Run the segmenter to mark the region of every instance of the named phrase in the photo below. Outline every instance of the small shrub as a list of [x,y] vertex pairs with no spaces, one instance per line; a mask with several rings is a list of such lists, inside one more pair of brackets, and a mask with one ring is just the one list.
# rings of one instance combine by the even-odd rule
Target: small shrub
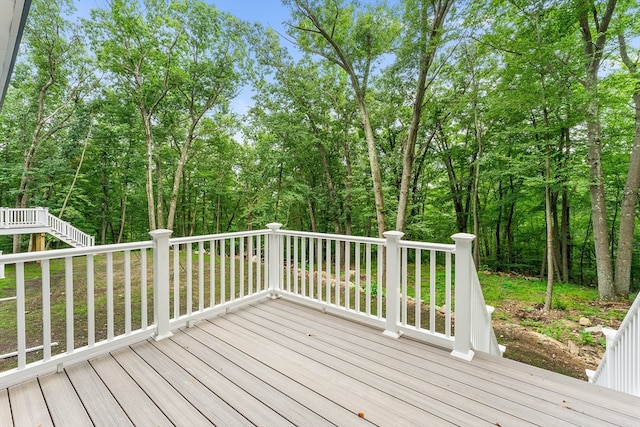
[[531,319],[525,318],[520,322],[521,325],[527,327],[533,327],[538,328],[542,327],[543,323],[540,321],[536,321]]
[[554,298],[553,303],[553,308],[557,309],[558,310],[564,311],[567,309],[567,305],[566,301],[563,300],[558,298]]
[[594,345],[594,341],[593,336],[590,332],[585,331],[581,331],[583,332],[580,332],[580,343],[583,345]]
[[564,329],[560,327],[556,326],[544,326],[546,327],[540,329],[539,332],[550,337],[559,341],[565,341],[567,331]]

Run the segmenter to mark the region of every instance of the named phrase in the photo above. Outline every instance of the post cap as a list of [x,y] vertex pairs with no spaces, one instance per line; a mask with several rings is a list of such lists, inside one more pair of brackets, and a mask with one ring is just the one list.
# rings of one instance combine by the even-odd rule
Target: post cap
[[452,240],[456,241],[456,242],[460,241],[461,242],[467,241],[472,242],[476,237],[475,235],[467,233],[457,233],[451,236]]
[[383,232],[383,236],[388,238],[397,240],[398,239],[402,238],[404,235],[404,233],[399,231],[385,231],[387,232]]
[[173,231],[172,230],[164,229],[158,229],[154,230],[149,232],[149,233],[153,238],[166,237],[170,236],[171,235]]

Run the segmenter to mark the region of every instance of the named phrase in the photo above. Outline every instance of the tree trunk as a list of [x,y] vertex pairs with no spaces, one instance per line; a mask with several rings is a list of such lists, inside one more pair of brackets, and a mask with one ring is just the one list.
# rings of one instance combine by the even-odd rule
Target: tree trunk
[[93,122],[93,118],[91,116],[90,121],[90,125],[87,136],[85,138],[84,144],[80,159],[73,179],[59,212],[58,217],[62,219],[66,206],[69,200],[76,183],[83,163],[85,158],[86,151],[89,141],[91,138]]
[[[632,255],[633,251],[633,240],[635,229],[635,218],[638,193],[640,186],[640,85],[636,83],[633,97],[635,112],[635,125],[634,142],[631,152],[628,173],[622,196],[618,249],[616,261],[615,280],[615,292],[619,297],[627,299],[630,291]],[[636,63],[632,62],[627,53],[625,38],[621,33],[618,38],[623,61],[633,76],[640,77]]]
[[163,208],[162,174],[162,166],[159,157],[156,157],[155,161],[156,185],[156,224],[159,229],[164,229],[165,227]]
[[[562,273],[562,280],[566,283],[570,282],[571,258],[570,216],[570,205],[568,183],[568,178],[564,178],[563,182],[561,195],[562,199],[560,234]],[[570,141],[570,131],[568,127],[562,130],[564,144],[562,147],[562,169],[566,171],[568,167],[567,165],[571,150]]]
[[545,187],[545,206],[546,228],[546,253],[547,275],[547,287],[546,289],[544,311],[550,311],[552,304],[553,288],[554,258],[553,254],[554,248],[554,237],[552,220],[551,203],[550,174],[550,149],[547,143],[545,161],[545,178],[546,182]]
[[195,129],[195,124],[192,123],[180,153],[180,156],[177,167],[174,174],[174,180],[170,200],[169,212],[167,220],[167,229],[173,230],[177,204],[178,195],[183,174],[184,167],[187,161],[189,150],[194,137],[193,133]]
[[[601,151],[602,146],[599,117],[598,80],[598,72],[603,53],[608,28],[617,0],[608,0],[604,15],[598,21],[598,14],[592,1],[580,0],[581,12],[580,25],[586,62],[584,85],[588,99],[586,111],[588,148],[588,161],[591,181],[590,186],[592,222],[595,247],[599,295],[601,299],[610,300],[615,298],[615,291],[612,270],[612,262],[609,250],[609,238],[608,233],[603,169]],[[595,39],[589,21],[590,17],[594,19]]]
[[[452,201],[456,217],[456,231],[462,233],[467,231],[468,214],[467,207],[463,201],[463,196],[469,196],[466,191],[463,190],[456,174],[452,159],[447,144],[446,137],[443,136],[440,146],[443,152],[443,159],[447,172]],[[426,158],[426,152],[425,155],[422,159]]]
[[352,235],[352,224],[351,205],[353,173],[351,161],[351,156],[349,142],[349,130],[345,121],[344,134],[345,165],[346,167],[345,190],[344,214],[345,216],[345,235]]
[[599,115],[599,107],[597,99],[591,99],[587,108],[588,123],[587,128],[589,145],[588,158],[591,181],[590,185],[592,224],[594,236],[599,297],[604,300],[610,300],[615,298],[615,289],[613,283],[612,262],[609,250],[609,236],[607,224],[607,218],[604,185],[604,175],[602,166]]
[[127,202],[127,195],[126,190],[121,198],[121,212],[119,224],[119,229],[116,243],[122,243],[124,232],[126,226]]
[[317,226],[315,216],[315,212],[313,204],[311,198],[307,198],[307,201],[309,213],[311,228],[312,232],[317,232]]
[[[479,220],[479,188],[480,166],[480,161],[482,157],[482,132],[480,128],[479,121],[476,108],[474,108],[474,119],[476,131],[476,137],[478,145],[477,157],[475,162],[474,169],[473,192],[472,198],[473,202],[473,218],[474,234],[478,237],[480,232],[479,227],[480,227]],[[473,256],[476,268],[479,268],[480,264],[480,245],[474,245]]]
[[144,126],[146,147],[146,161],[145,165],[146,171],[146,186],[147,204],[149,223],[149,227],[151,231],[156,230],[156,224],[155,207],[153,187],[153,145],[150,118],[146,113],[144,106],[140,106],[140,112]]
[[[216,226],[215,230],[216,234],[220,233],[221,210],[221,195],[219,194],[217,195],[216,212]],[[247,220],[248,224],[248,229],[251,230],[252,228],[252,222],[251,209],[249,209],[249,212]]]
[[410,196],[409,191],[415,156],[415,149],[427,87],[426,78],[441,40],[440,35],[448,11],[453,3],[453,0],[446,0],[442,2],[430,2],[434,9],[429,34],[427,34],[427,28],[429,24],[428,7],[427,2],[423,0],[419,3],[420,11],[420,43],[419,47],[420,55],[416,95],[414,100],[410,126],[403,154],[403,165],[396,222],[396,230],[404,232],[406,225],[406,217]]
[[495,260],[496,258],[496,271],[502,271],[502,266],[503,262],[502,257],[501,234],[502,221],[503,211],[503,191],[502,180],[500,180],[498,184],[498,216],[496,222],[495,231],[496,253]]
[[386,224],[384,202],[381,173],[379,165],[377,149],[374,135],[364,97],[364,94],[360,93],[357,97],[361,113],[361,119],[364,128],[371,171],[376,212],[376,220],[378,232],[378,237],[383,237],[383,234],[386,230]]
[[325,148],[321,143],[317,143],[317,146],[321,161],[321,163],[327,187],[329,198],[331,217],[335,233],[340,234],[339,212],[334,183],[329,170],[329,166],[327,161]]
[[509,183],[511,194],[509,208],[507,211],[507,217],[505,223],[505,228],[504,232],[507,243],[507,260],[510,265],[515,262],[513,251],[514,238],[513,229],[513,220],[515,212],[515,203],[513,195],[515,192],[515,187],[513,181],[513,176],[509,176]]
[[569,197],[567,189],[565,188],[562,193],[562,207],[560,232],[561,234],[561,248],[562,270],[562,280],[567,284],[570,280],[571,255],[570,232],[570,214]]
[[311,9],[309,5],[304,3],[300,0],[295,0],[295,3],[309,20],[313,23],[317,33],[328,43],[337,56],[337,58],[327,57],[327,59],[339,66],[346,72],[349,78],[351,85],[354,90],[367,145],[367,149],[371,172],[376,213],[376,220],[378,231],[378,236],[382,238],[386,227],[385,211],[381,173],[379,165],[378,154],[365,96],[368,74],[370,69],[372,57],[365,60],[363,80],[361,84],[351,61],[333,37],[333,34],[324,27],[317,16]]

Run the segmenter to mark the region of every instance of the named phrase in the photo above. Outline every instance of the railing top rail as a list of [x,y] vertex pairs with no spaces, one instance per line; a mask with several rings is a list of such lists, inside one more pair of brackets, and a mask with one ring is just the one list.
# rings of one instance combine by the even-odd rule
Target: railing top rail
[[386,245],[386,239],[380,238],[362,237],[356,236],[325,233],[310,232],[286,230],[277,230],[276,232],[277,234],[300,237],[321,238],[321,239],[336,240],[361,243],[367,243],[381,245]]
[[229,238],[248,237],[253,236],[266,235],[271,233],[271,231],[267,229],[262,229],[260,230],[244,231],[240,232],[222,233],[198,236],[191,236],[172,238],[169,240],[170,244],[178,244],[193,243],[201,241],[216,240],[224,239]]
[[136,242],[85,247],[81,248],[69,248],[16,254],[2,255],[2,263],[6,264],[10,264],[18,262],[29,262],[47,259],[48,260],[72,256],[95,255],[104,253],[131,250],[148,249],[153,247],[153,241],[143,241],[141,242]]
[[[622,331],[626,329],[634,316],[640,309],[640,292],[636,297],[634,301],[628,311],[623,321],[620,326],[617,330]],[[614,343],[618,338],[620,335],[618,333],[614,339]]]
[[455,244],[451,244],[433,243],[412,241],[404,240],[400,240],[399,245],[400,247],[405,248],[417,249],[426,250],[435,250],[437,251],[455,253]]
[[13,212],[18,211],[48,211],[48,208],[38,207],[34,208],[0,208],[1,211],[9,211]]

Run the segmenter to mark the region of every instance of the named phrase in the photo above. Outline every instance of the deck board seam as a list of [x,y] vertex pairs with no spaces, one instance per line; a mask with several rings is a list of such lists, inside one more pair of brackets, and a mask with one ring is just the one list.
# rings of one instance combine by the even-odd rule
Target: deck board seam
[[87,415],[95,427],[96,423],[84,402],[81,398],[81,397],[76,387],[73,383],[66,370],[65,368],[60,374],[64,374],[67,378],[76,395],[77,399],[84,409]]
[[[219,399],[219,403],[223,403],[230,410],[236,413],[249,423],[250,421],[235,409],[232,404],[225,400],[221,395],[206,384],[178,362],[174,357],[174,353],[170,353],[162,349],[153,340],[149,340],[143,343],[136,344],[135,347],[141,347],[146,344],[151,349],[150,352],[158,352],[163,355],[167,359],[167,363],[171,363],[177,371],[189,377],[194,381],[198,383],[212,395]],[[140,357],[161,377],[183,397],[192,404],[193,407],[214,424],[216,424],[216,420],[212,420],[208,415],[203,412],[184,394],[173,384],[173,380],[169,379],[166,375],[159,371],[158,368],[148,361],[149,357],[144,355],[139,349],[131,348]],[[179,346],[181,350],[196,357],[192,352]],[[217,422],[224,423],[223,419],[218,419]]]
[[[153,404],[158,411],[173,425],[168,415],[159,407],[155,401],[149,394],[131,375],[128,370],[123,367],[114,356],[113,354],[122,351],[131,350],[130,346],[127,346],[115,351],[107,354],[103,357],[108,358],[118,365],[122,371],[147,397]],[[117,395],[114,394],[114,397],[118,403],[122,406],[119,399]],[[99,372],[98,371],[98,376],[102,377]],[[107,386],[111,392],[111,387]],[[135,423],[132,419],[132,422],[135,426]],[[127,413],[126,408],[124,413]],[[131,416],[128,417],[131,419]]]

